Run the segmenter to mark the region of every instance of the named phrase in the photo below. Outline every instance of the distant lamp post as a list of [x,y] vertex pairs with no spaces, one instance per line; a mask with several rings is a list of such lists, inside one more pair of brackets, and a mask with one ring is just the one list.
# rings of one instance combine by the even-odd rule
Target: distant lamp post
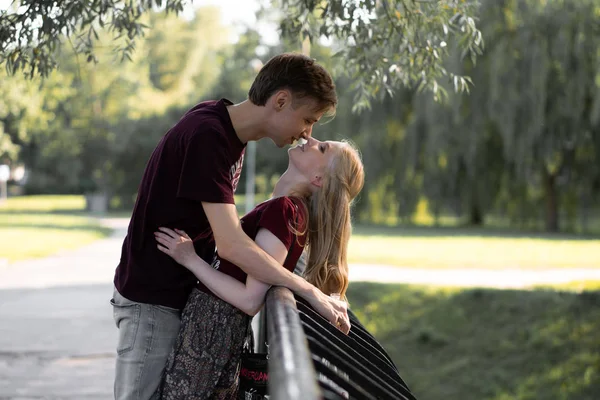
[[10,176],[10,169],[8,165],[2,164],[4,165],[0,165],[0,201],[3,201],[7,199],[7,182]]
[[245,214],[249,213],[255,206],[255,182],[256,148],[256,141],[250,141],[247,145],[245,158],[246,162],[246,168],[247,176],[246,181]]
[[[249,213],[255,206],[255,186],[256,164],[256,141],[249,141],[247,145],[245,153],[245,165],[244,167],[246,171],[245,202],[245,214]],[[251,67],[258,73],[264,64],[259,59],[255,59],[250,62]]]

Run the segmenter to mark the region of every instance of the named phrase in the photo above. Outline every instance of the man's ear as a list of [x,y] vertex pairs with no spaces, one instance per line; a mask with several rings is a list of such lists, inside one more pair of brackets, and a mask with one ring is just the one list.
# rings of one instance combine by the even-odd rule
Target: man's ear
[[321,188],[323,183],[323,179],[322,176],[318,175],[315,175],[311,180],[311,184],[317,187]]
[[274,102],[273,102],[276,111],[280,111],[284,109],[285,108],[287,104],[291,102],[291,94],[286,90],[279,90],[273,95],[274,97]]

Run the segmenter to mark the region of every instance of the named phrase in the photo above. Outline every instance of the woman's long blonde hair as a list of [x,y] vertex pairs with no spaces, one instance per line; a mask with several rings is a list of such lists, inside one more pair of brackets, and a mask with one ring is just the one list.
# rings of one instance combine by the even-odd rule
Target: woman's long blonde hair
[[305,279],[326,294],[339,293],[341,299],[345,299],[345,295],[348,285],[347,249],[352,230],[351,219],[351,208],[353,201],[361,190],[364,183],[364,167],[359,153],[355,146],[348,141],[344,141],[345,145],[341,147],[339,153],[333,158],[324,175],[322,186],[319,190],[307,199],[308,221],[306,237],[306,246],[308,254],[304,275]]

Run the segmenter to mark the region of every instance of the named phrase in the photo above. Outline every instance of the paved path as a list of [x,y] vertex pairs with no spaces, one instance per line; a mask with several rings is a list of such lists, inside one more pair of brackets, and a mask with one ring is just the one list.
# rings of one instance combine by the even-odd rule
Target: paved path
[[98,241],[78,250],[43,259],[19,262],[0,268],[0,400],[59,399],[111,399],[114,374],[115,348],[117,332],[112,319],[112,309],[109,303],[112,292],[112,279],[119,257],[120,248],[126,229],[126,221],[115,220],[105,222],[117,229],[110,238]]
[[[118,335],[112,319],[112,310],[108,302],[112,294],[112,278],[120,253],[120,249],[126,229],[127,220],[116,219],[103,221],[115,229],[112,237],[94,243],[78,250],[51,257],[0,266],[0,400],[51,399],[111,399],[114,368],[114,346]],[[600,279],[600,270],[563,270],[534,272],[517,270],[495,271],[460,270],[423,270],[370,265],[351,265],[350,281],[370,281],[469,286],[508,287],[524,287],[538,283],[557,283],[583,279]]]

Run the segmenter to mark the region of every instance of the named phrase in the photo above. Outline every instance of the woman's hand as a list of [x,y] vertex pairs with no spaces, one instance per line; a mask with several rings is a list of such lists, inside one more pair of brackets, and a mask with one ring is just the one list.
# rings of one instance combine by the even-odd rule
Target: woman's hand
[[178,263],[189,269],[189,267],[198,256],[195,251],[192,240],[184,231],[178,230],[172,230],[168,228],[160,227],[158,232],[154,233],[156,241],[159,242],[158,249],[170,256]]
[[340,330],[347,335],[351,329],[351,325],[347,311],[347,302],[339,300],[326,295],[318,289],[314,288],[309,296],[303,295],[317,312]]

